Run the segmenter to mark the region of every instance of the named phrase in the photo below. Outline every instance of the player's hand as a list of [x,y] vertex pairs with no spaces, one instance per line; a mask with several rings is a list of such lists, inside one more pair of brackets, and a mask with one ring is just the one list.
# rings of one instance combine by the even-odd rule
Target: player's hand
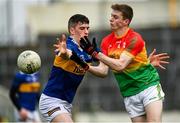
[[72,55],[71,55],[70,59],[74,61],[78,64],[86,71],[89,69],[89,65],[84,61],[80,58],[78,56],[74,51],[72,51]]
[[[95,51],[100,52],[100,47],[99,49],[96,42],[96,38],[94,37],[92,41],[92,45],[95,50]],[[99,61],[99,59],[98,59],[94,57],[93,56],[93,61]]]
[[59,37],[61,38],[57,38],[57,44],[54,44],[55,49],[56,47],[55,52],[56,54],[64,59],[70,59],[74,61],[81,66],[84,70],[88,70],[89,68],[88,64],[84,62],[84,61],[79,58],[75,52],[68,49],[67,50],[66,43],[66,36],[67,35],[63,34]]
[[28,112],[25,108],[21,108],[19,112],[20,117],[22,121],[26,121],[28,117]]
[[97,58],[97,55],[99,52],[98,48],[97,50],[96,40],[97,39],[93,38],[93,43],[90,42],[87,36],[85,36],[81,38],[80,41],[80,47],[86,52],[94,58],[98,59]]
[[67,49],[66,44],[66,36],[67,35],[63,34],[59,37],[61,38],[57,38],[57,44],[54,44],[55,49],[56,47],[55,52],[56,54],[64,59],[69,59],[72,54],[72,52],[71,51]]
[[168,64],[170,63],[166,60],[170,58],[168,54],[166,53],[154,54],[156,53],[156,49],[155,48],[151,54],[150,54],[148,59],[149,59],[151,64],[156,67],[160,67],[162,69],[167,69],[162,65],[166,64]]

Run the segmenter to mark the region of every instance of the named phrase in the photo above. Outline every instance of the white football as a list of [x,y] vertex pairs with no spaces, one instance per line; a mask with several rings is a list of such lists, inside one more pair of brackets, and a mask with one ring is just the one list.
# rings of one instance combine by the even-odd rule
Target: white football
[[19,54],[17,61],[17,65],[20,71],[21,71],[27,74],[31,74],[38,71],[40,69],[41,65],[41,59],[39,55],[35,52],[31,50],[26,50]]

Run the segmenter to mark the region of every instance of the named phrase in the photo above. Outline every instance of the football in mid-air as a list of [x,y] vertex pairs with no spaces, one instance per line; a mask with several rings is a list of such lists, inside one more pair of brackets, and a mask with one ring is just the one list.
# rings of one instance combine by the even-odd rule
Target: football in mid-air
[[31,74],[38,71],[40,69],[41,65],[41,59],[39,55],[35,52],[31,50],[27,50],[23,51],[23,52],[19,54],[17,61],[17,65],[20,71],[21,71],[27,74]]

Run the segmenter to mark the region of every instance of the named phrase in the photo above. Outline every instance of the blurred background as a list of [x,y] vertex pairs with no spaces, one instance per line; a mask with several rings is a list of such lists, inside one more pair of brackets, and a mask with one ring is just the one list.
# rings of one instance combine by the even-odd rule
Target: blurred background
[[[54,57],[54,50],[53,45],[56,39],[60,34],[65,33],[67,34],[67,23],[70,16],[77,13],[84,14],[90,19],[90,38],[97,37],[98,41],[98,45],[100,45],[102,38],[110,32],[109,21],[111,10],[110,6],[114,3],[122,3],[129,4],[134,10],[134,17],[130,26],[142,35],[146,42],[146,45],[149,55],[154,48],[157,49],[157,53],[165,52],[170,55],[170,64],[166,66],[167,70],[158,69],[160,74],[162,87],[166,95],[164,102],[164,114],[163,121],[180,121],[180,73],[180,13],[177,11],[180,11],[180,0],[0,0],[0,81],[0,115],[3,121],[12,121],[14,120],[12,104],[9,99],[8,95],[11,82],[17,69],[16,63],[17,57],[21,52],[28,49],[36,51],[40,55],[42,62],[42,66],[40,70],[41,77],[40,79],[43,89],[48,79]],[[79,88],[73,103],[74,104],[73,111],[75,121],[130,121],[124,107],[123,101],[116,82],[110,70],[108,77],[102,79],[94,76],[88,73],[85,77]]]

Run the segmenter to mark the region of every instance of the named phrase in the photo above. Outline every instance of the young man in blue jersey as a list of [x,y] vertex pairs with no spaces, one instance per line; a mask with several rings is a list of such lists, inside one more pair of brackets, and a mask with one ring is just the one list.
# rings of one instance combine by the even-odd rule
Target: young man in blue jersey
[[38,110],[37,112],[36,107],[38,102],[40,90],[39,74],[38,72],[31,74],[26,74],[20,71],[18,72],[17,72],[14,78],[12,85],[10,89],[10,94],[9,92],[10,98],[12,102],[16,108],[15,113],[16,122],[39,122],[41,121],[39,115]]
[[88,36],[89,30],[89,19],[85,16],[80,14],[76,14],[71,17],[68,22],[68,30],[70,34],[66,42],[65,36],[62,36],[60,40],[65,40],[65,43],[62,42],[62,47],[66,48],[67,46],[68,51],[71,55],[71,57],[66,54],[66,50],[60,49],[61,52],[56,51],[56,54],[51,72],[48,82],[40,98],[39,104],[39,108],[42,115],[45,119],[46,121],[53,122],[73,122],[71,116],[71,112],[72,104],[71,104],[76,93],[76,91],[83,78],[85,73],[89,66],[84,62],[90,63],[93,59],[79,47],[79,42],[81,37],[86,36]]
[[[96,75],[101,76],[107,75],[108,71],[106,69],[105,71],[98,69],[98,70],[92,66],[91,66],[87,64],[93,61],[92,57],[87,54],[80,46],[80,41],[81,37],[88,36],[89,32],[89,19],[85,16],[80,14],[76,14],[72,16],[71,16],[68,22],[68,28],[70,35],[66,40],[66,35],[62,35],[60,39],[58,40],[59,42],[54,46],[58,49],[56,49],[56,54],[55,58],[51,72],[50,77],[46,86],[40,98],[39,107],[41,113],[45,119],[46,121],[53,122],[73,122],[71,116],[72,102],[74,97],[76,93],[76,91],[82,80],[87,70],[92,73]],[[157,59],[158,55],[155,59],[154,55],[153,57],[156,62],[160,61]],[[100,66],[104,66],[108,68],[105,64],[100,64]],[[98,71],[102,71],[100,75]]]

